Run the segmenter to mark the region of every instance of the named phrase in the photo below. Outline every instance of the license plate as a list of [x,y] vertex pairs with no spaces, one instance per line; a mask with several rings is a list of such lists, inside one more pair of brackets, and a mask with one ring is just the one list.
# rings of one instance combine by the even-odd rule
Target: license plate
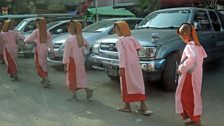
[[118,69],[114,67],[108,67],[107,70],[107,74],[113,76],[118,76]]

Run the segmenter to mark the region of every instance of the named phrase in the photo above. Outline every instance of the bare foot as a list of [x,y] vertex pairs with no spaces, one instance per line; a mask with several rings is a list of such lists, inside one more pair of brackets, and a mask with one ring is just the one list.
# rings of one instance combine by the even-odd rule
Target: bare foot
[[126,107],[118,107],[117,110],[121,112],[126,112],[130,113],[131,111],[131,109]]

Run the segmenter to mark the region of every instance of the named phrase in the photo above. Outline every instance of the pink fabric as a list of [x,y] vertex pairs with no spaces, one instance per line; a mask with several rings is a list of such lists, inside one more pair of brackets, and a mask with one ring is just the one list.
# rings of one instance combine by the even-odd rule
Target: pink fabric
[[4,55],[6,64],[7,68],[6,66],[6,70],[12,77],[12,75],[16,75],[17,73],[17,69],[16,64],[13,60],[8,51],[7,48],[4,48]]
[[[27,42],[34,42],[36,45],[36,51],[37,49],[39,63],[45,73],[47,70],[47,59],[48,53],[48,49],[49,47],[51,52],[52,51],[53,53],[53,48],[51,34],[48,30],[47,35],[47,42],[45,43],[40,43],[39,34],[39,30],[37,29],[33,31],[32,34],[27,37],[24,41]],[[35,54],[34,56],[36,56]]]
[[47,72],[43,71],[43,70],[41,66],[40,67],[39,62],[38,58],[39,60],[37,51],[35,51],[35,62],[36,70],[38,74],[41,78],[47,78],[48,76],[48,72],[46,71]]
[[126,79],[125,72],[122,76],[121,74],[121,83],[120,81],[122,88],[122,98],[123,102],[127,103],[131,102],[144,101],[146,98],[145,94],[128,94],[127,92],[127,88]]
[[182,55],[181,62],[185,57],[189,57],[188,58],[183,64],[179,66],[179,70],[182,74],[179,78],[178,84],[175,97],[176,107],[176,112],[180,114],[183,113],[183,108],[181,100],[181,92],[182,92],[185,79],[188,70],[190,70],[196,63],[196,66],[194,70],[191,74],[192,74],[192,83],[194,99],[194,111],[193,115],[195,116],[203,114],[202,113],[202,104],[201,93],[202,79],[203,69],[202,67],[204,58],[208,57],[202,46],[196,46],[194,42],[192,41],[188,43],[185,48]]
[[3,60],[3,49],[4,47],[2,38],[1,33],[0,31],[0,60]]
[[[24,36],[16,31],[9,30],[8,32],[2,32],[1,35],[4,47],[5,48],[7,49],[9,54],[13,60],[16,65],[16,61],[18,54],[18,46],[16,42],[21,39],[22,41],[25,37]],[[7,65],[7,62],[6,63]]]
[[[69,61],[70,63],[70,58],[73,58],[75,63],[76,73],[74,78],[76,78],[76,88],[86,88],[87,86],[87,80],[85,68],[84,64],[83,49],[78,47],[78,43],[76,39],[76,35],[72,35],[66,40],[64,48],[63,63],[63,64],[67,64],[68,67]],[[67,72],[67,85],[69,85],[68,73]],[[86,41],[84,41],[85,46],[86,45]],[[68,72],[70,71],[67,67],[67,70]]]
[[[119,54],[119,67],[121,68],[125,68],[126,81],[127,89],[127,93],[130,94],[145,94],[145,89],[142,72],[139,62],[139,59],[137,50],[141,48],[140,44],[132,37],[119,37],[119,39],[116,44]],[[122,90],[122,85],[121,88]]]
[[74,58],[70,57],[69,62],[67,65],[67,70],[68,68],[67,75],[67,86],[69,89],[70,90],[74,92],[74,91],[78,90],[77,86],[76,77],[76,67],[75,63]]
[[194,112],[194,99],[193,101],[194,97],[192,83],[192,75],[188,73],[187,72],[185,79],[182,92],[181,99],[182,104],[184,113],[179,114],[183,117],[184,121],[185,120],[189,118],[191,119],[191,121],[197,122],[201,119],[200,118],[201,115],[194,116],[193,114]]

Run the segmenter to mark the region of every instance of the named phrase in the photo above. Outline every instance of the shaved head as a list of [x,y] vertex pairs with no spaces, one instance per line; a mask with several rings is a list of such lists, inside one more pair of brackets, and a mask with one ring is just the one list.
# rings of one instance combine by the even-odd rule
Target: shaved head
[[190,35],[191,34],[192,26],[191,28],[190,24],[182,24],[178,30],[177,33],[182,36],[183,35]]

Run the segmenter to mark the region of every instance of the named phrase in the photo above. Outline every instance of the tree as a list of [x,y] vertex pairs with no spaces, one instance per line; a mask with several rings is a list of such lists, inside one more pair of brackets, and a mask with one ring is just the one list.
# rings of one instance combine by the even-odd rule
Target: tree
[[208,8],[217,9],[217,4],[218,0],[203,0],[204,5]]
[[144,17],[151,12],[160,8],[159,4],[159,0],[138,0],[137,5],[137,7],[135,8],[137,16]]

